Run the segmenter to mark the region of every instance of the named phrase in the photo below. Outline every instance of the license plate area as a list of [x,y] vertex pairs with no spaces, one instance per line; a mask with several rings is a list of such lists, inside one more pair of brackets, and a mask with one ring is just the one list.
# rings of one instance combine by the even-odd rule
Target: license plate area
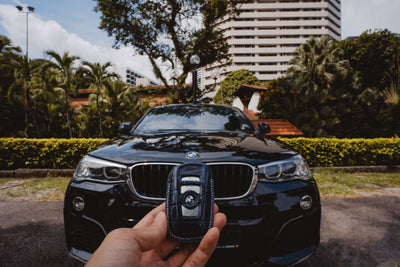
[[240,246],[240,238],[241,240],[240,228],[238,224],[227,224],[222,230],[221,232],[219,241],[217,245],[217,248],[239,248]]

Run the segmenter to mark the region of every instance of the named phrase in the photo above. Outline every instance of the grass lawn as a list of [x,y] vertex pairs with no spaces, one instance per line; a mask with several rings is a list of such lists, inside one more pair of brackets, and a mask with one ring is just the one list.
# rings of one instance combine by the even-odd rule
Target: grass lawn
[[354,173],[338,172],[330,170],[318,170],[313,172],[314,177],[317,182],[322,197],[356,196],[380,194],[384,193],[384,188],[391,187],[400,187],[400,173],[376,173],[372,172],[364,173]]
[[0,200],[14,199],[42,201],[45,200],[51,201],[56,200],[64,200],[64,194],[71,178],[55,177],[48,177],[46,178],[35,178],[25,179],[5,178],[0,179]]
[[[380,195],[386,194],[384,188],[393,187],[400,187],[400,173],[352,173],[338,172],[330,170],[322,170],[320,169],[313,172],[314,177],[317,182],[321,196],[325,198],[347,196]],[[41,201],[46,200],[63,200],[66,189],[71,178],[55,177],[49,177],[45,178],[17,179],[0,178],[0,201],[16,199],[25,200]]]

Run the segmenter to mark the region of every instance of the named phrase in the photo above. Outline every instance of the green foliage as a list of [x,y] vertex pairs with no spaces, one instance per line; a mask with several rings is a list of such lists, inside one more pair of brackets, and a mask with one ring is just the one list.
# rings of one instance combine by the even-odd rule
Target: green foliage
[[[243,84],[250,85],[260,85],[260,82],[254,74],[249,71],[244,69],[239,69],[241,70],[233,71],[228,74],[226,78],[221,82],[221,85],[213,100],[216,104],[232,104],[233,98],[232,94]],[[223,99],[221,99],[221,91],[222,93]]]
[[388,70],[393,62],[399,56],[400,48],[400,38],[395,34],[386,29],[384,30],[373,31],[369,30],[362,33],[359,38],[342,41],[338,43],[338,47],[342,48],[344,52],[343,57],[349,60],[352,68],[360,73],[361,77],[361,84],[363,88],[374,88],[381,90],[390,85],[391,81],[391,77],[387,75]]
[[358,166],[391,165],[400,165],[400,138],[387,138],[365,139],[347,139],[325,138],[296,138],[292,139],[284,138],[279,138],[290,145],[304,157],[310,166],[322,167],[337,166]]
[[[289,79],[281,78],[269,81],[265,86],[269,89],[260,93],[260,99],[258,108],[262,110],[262,114],[261,114],[263,118],[278,119],[286,119],[291,121],[296,116],[297,112],[298,103],[297,102],[297,94],[291,90],[292,88]],[[297,123],[296,125],[298,128],[299,126]]]
[[[118,75],[108,71],[109,63],[102,64],[83,61],[82,66],[77,70],[75,63],[78,58],[66,52],[60,55],[53,51],[45,52],[52,60],[41,59],[29,60],[20,54],[21,50],[12,46],[9,39],[0,35],[0,137],[27,137],[46,138],[55,137],[59,138],[84,137],[114,137],[118,135],[118,127],[120,123],[127,121],[134,123],[149,109],[149,101],[142,101],[143,94],[120,80],[115,79]],[[71,99],[76,94],[78,86],[86,86],[95,92],[89,96],[89,105],[71,106]],[[26,77],[29,77],[28,86],[29,113],[28,124],[25,124],[24,115],[24,93]]]
[[[193,68],[190,62],[190,57],[195,54],[199,55],[201,62],[197,67],[202,67],[217,61],[221,62],[229,59],[228,50],[229,46],[223,34],[224,30],[217,27],[219,22],[234,16],[238,11],[238,5],[249,0],[198,0],[182,1],[178,0],[164,1],[120,0],[116,1],[102,0],[95,0],[97,4],[96,11],[101,12],[101,23],[100,28],[115,38],[115,47],[126,46],[131,46],[141,55],[147,56],[153,67],[155,76],[160,79],[167,88],[171,89],[166,74],[161,70],[159,63],[181,72],[176,80],[178,89],[182,90],[188,74]],[[176,93],[174,97],[179,97],[180,93]]]
[[[101,95],[106,95],[110,96],[110,99],[116,101],[116,94],[112,87],[111,82],[111,78],[116,78],[119,76],[115,73],[108,73],[107,68],[111,67],[111,62],[108,62],[103,65],[99,63],[91,63],[86,61],[82,63],[84,67],[81,68],[77,71],[83,73],[83,77],[90,83],[89,89],[93,89],[95,93],[96,97],[96,108],[98,112],[99,125],[99,129],[100,137],[104,137],[103,132],[103,127],[101,107],[99,105],[99,99]],[[112,105],[116,103],[111,103]],[[106,91],[107,89],[107,95]]]
[[108,139],[35,139],[13,138],[0,138],[0,169],[34,168],[52,168],[56,169],[71,168],[75,168],[81,158],[91,150]]
[[[334,166],[359,166],[382,165],[400,165],[400,138],[355,139],[316,138],[312,139],[304,138],[296,138],[292,139],[284,138],[279,139],[289,144],[303,156],[311,166],[319,166],[323,167]],[[34,139],[12,138],[0,138],[0,169],[35,168],[75,168],[81,158],[91,150],[108,139]]]
[[308,137],[368,138],[383,137],[392,137],[400,134],[400,113],[399,92],[400,70],[399,66],[400,52],[400,39],[395,35],[385,30],[373,32],[365,32],[358,38],[346,41],[336,42],[327,37],[316,39],[312,38],[302,45],[296,51],[290,63],[294,65],[288,71],[286,76],[275,81],[270,81],[267,86],[270,90],[262,94],[259,106],[263,118],[283,118],[288,120],[301,130]]
[[83,107],[76,118],[82,137],[101,137],[101,133],[99,129],[100,120],[99,109],[101,114],[101,121],[103,136],[112,138],[118,135],[118,126],[123,122],[129,121],[135,123],[139,120],[150,107],[151,99],[143,100],[143,96],[139,89],[134,88],[127,85],[123,82],[119,80],[114,80],[107,86],[107,90],[101,90],[99,95],[95,94],[91,94],[89,97],[89,105]]

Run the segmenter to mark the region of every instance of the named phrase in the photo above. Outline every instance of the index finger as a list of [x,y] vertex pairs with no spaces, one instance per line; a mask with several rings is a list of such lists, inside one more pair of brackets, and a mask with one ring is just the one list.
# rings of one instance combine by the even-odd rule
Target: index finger
[[214,227],[210,229],[209,230],[204,237],[197,248],[190,256],[185,262],[183,266],[186,267],[192,267],[205,266],[212,254],[215,249],[219,239],[220,232],[218,228]]
[[[144,217],[133,227],[138,228],[139,228],[151,225],[154,219],[157,215],[159,212],[164,211],[165,213],[165,202],[164,202],[152,210]],[[215,202],[214,204],[214,214],[218,213],[219,209],[217,204]]]
[[165,211],[165,202],[164,202],[152,210],[135,225],[134,228],[138,229],[139,228],[145,227],[151,225],[158,213],[163,211],[164,213]]

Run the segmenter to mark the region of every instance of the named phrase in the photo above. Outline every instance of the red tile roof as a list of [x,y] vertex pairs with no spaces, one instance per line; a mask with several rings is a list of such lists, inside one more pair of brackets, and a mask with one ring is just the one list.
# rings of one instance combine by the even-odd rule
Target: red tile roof
[[77,92],[78,90],[78,94],[89,94],[94,93],[94,90],[92,89],[78,89]]
[[291,136],[291,137],[304,135],[303,134],[303,133],[292,124],[289,121],[281,119],[259,119],[259,118],[254,111],[249,110],[245,110],[244,113],[246,114],[256,127],[258,127],[258,122],[261,121],[266,123],[270,126],[271,130],[271,132],[266,134],[268,136],[275,136],[273,137],[282,136]]
[[238,96],[244,105],[245,106],[247,107],[255,91],[264,91],[268,90],[268,88],[260,86],[258,86],[242,84],[233,94],[233,95]]
[[82,109],[83,104],[84,105],[88,105],[88,98],[75,98],[71,100],[70,105],[74,107],[78,110]]
[[249,88],[251,89],[264,91],[268,90],[268,88],[260,86],[250,85],[242,84],[237,90],[237,91],[243,89]]

